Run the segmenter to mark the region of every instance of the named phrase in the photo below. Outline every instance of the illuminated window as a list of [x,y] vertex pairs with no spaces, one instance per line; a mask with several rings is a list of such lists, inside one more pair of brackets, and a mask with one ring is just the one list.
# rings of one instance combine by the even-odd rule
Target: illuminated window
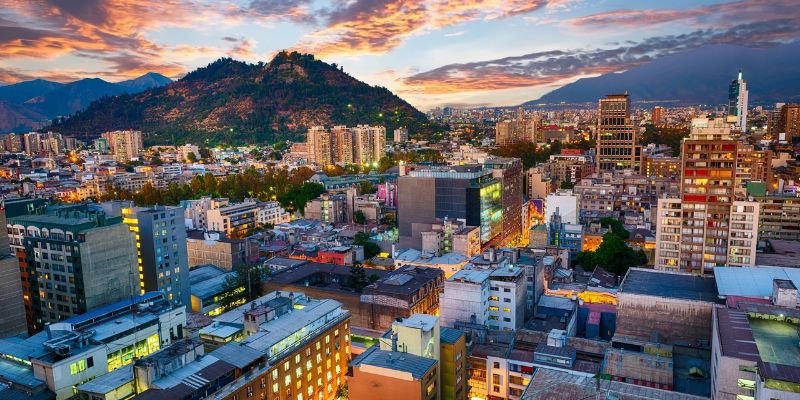
[[325,344],[329,344],[330,342],[330,335],[326,335],[325,340]]
[[278,393],[279,387],[279,385],[276,381],[274,384],[273,382],[273,386],[272,388],[274,393]]
[[316,360],[317,364],[321,363],[322,360],[322,356],[319,352],[316,356]]
[[291,377],[288,373],[285,377],[285,386],[289,386],[291,383]]
[[298,364],[300,363],[300,356],[298,353],[295,357],[295,363]]
[[272,380],[277,381],[278,379],[278,371],[279,370],[275,369],[273,370],[272,371]]
[[306,361],[306,370],[309,371],[312,369],[312,363],[310,359]]
[[289,363],[288,361],[284,363],[284,370],[285,372],[289,370]]
[[296,371],[296,377],[299,379],[302,375],[302,369],[301,367],[297,367],[295,373]]

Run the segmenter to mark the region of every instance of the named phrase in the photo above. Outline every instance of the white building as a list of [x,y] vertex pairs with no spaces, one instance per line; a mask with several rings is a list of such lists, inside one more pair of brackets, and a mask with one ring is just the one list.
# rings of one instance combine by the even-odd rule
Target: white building
[[199,147],[195,145],[190,144],[186,144],[176,148],[176,155],[179,162],[184,162],[189,160],[189,154],[193,154],[196,160],[200,160],[201,158]]
[[256,218],[256,223],[259,225],[270,224],[274,226],[283,223],[291,221],[291,215],[281,207],[279,202],[275,201],[270,201],[261,203]]
[[574,224],[578,224],[578,198],[571,190],[560,190],[555,193],[547,195],[546,199],[544,220],[549,221],[551,216],[556,213],[557,208],[563,223]]
[[[734,201],[731,205],[727,238],[727,266],[754,266],[756,261],[756,254],[760,209],[759,203],[752,201]],[[679,271],[681,254],[692,249],[685,249],[686,244],[681,245],[681,236],[684,230],[697,229],[683,226],[681,199],[663,199],[658,200],[657,216],[655,261],[654,265],[656,270],[664,270]]]
[[478,324],[485,324],[488,316],[488,305],[490,293],[490,280],[491,270],[482,270],[464,269],[457,272],[444,282],[444,291],[440,297],[440,314],[442,326],[453,327],[456,321],[472,322]]
[[149,292],[141,296],[107,305],[57,323],[50,324],[45,332],[41,332],[26,339],[10,338],[0,340],[0,358],[16,364],[14,376],[10,379],[20,379],[17,383],[29,385],[37,380],[44,382],[50,391],[55,392],[57,400],[71,398],[77,385],[108,373],[129,364],[136,358],[147,356],[183,337],[183,328],[186,324],[186,312],[183,306],[173,308],[161,292]]
[[526,294],[526,284],[522,268],[509,265],[492,270],[490,276],[490,291],[488,299],[487,326],[492,329],[514,330],[523,326],[525,320]]

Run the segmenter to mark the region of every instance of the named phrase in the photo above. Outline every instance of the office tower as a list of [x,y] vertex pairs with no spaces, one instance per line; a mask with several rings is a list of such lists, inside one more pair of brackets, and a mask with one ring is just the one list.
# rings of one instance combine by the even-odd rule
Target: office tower
[[[16,335],[27,331],[27,326],[23,301],[22,284],[20,277],[19,263],[16,257],[10,254],[10,246],[7,229],[3,229],[0,233],[0,337]],[[0,208],[0,226],[6,225],[5,209]]]
[[419,243],[421,239],[413,239],[413,223],[430,223],[436,219],[452,218],[465,220],[467,225],[480,227],[481,244],[485,245],[501,233],[503,215],[502,192],[501,182],[492,176],[492,171],[477,165],[444,167],[442,168],[435,167],[413,170],[398,178],[398,217],[401,246],[408,246],[407,243]]
[[669,199],[663,198],[658,200],[655,269],[676,270],[700,274],[711,273],[715,267],[730,265],[735,266],[754,266],[758,224],[759,206],[757,202],[737,200],[736,183],[749,180],[737,166],[740,162],[737,142],[731,138],[730,126],[725,120],[718,118],[694,118],[690,135],[682,144],[682,177],[681,195],[679,199]]
[[110,150],[114,154],[115,160],[121,162],[128,162],[139,156],[143,149],[142,131],[127,130],[125,131],[104,132],[101,136],[107,140]]
[[522,218],[523,180],[522,163],[520,159],[512,158],[490,157],[485,160],[484,164],[484,168],[492,171],[492,176],[500,182],[502,187],[501,194],[501,200],[503,209],[502,220],[502,233],[494,243],[500,246],[514,245],[520,243],[520,236],[523,229],[528,229],[528,226],[523,226]]
[[630,103],[629,94],[611,94],[598,101],[597,144],[597,172],[627,169],[632,169],[637,172],[640,170],[641,158],[641,148],[638,144],[638,125],[631,119],[630,110]]
[[173,305],[189,306],[191,301],[186,234],[183,209],[179,207],[155,206],[151,208],[135,207],[122,209],[123,221],[135,235],[140,286],[139,289],[142,294],[146,292],[162,292]]
[[727,122],[733,124],[737,130],[743,132],[747,131],[748,96],[748,92],[746,82],[743,78],[741,70],[740,70],[736,79],[732,81],[729,87],[728,106],[728,113]]
[[794,138],[800,137],[800,103],[792,103],[783,105],[780,110],[779,129],[777,133],[785,133],[785,141],[792,142]]
[[87,205],[53,207],[40,215],[20,215],[9,218],[8,224],[11,247],[19,261],[21,279],[29,332],[41,331],[47,323],[54,323],[115,301],[122,300],[138,293],[139,280],[136,271],[136,245],[133,237],[119,217],[107,217],[106,214]]
[[660,106],[656,106],[652,108],[651,120],[653,125],[658,125],[663,123],[664,122],[665,112],[665,108]]
[[409,137],[409,133],[407,128],[405,127],[399,127],[394,130],[393,134],[393,138],[395,143],[403,143],[408,141]]

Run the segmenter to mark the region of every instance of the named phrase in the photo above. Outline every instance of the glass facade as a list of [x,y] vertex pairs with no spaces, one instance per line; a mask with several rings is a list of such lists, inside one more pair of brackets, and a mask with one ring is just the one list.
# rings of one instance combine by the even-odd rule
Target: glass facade
[[502,193],[502,185],[498,180],[480,188],[480,220],[481,242],[485,243],[501,233],[502,227],[503,208],[501,195]]

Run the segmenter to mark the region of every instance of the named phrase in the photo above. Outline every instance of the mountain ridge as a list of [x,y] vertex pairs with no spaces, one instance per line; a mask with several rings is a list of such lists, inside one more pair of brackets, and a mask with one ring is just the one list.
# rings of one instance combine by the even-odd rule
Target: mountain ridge
[[412,133],[431,128],[425,115],[387,89],[379,86],[371,86],[352,77],[335,64],[327,64],[308,54],[280,52],[270,62],[251,64],[229,58],[222,58],[189,73],[180,80],[136,94],[126,94],[98,100],[82,111],[59,121],[48,129],[89,139],[104,131],[118,129],[139,129],[145,132],[147,141],[153,143],[254,143],[287,139],[300,140],[309,126],[326,125],[382,124],[389,130],[398,126],[408,126]]
[[114,83],[98,78],[86,78],[66,83],[62,83],[41,79],[37,79],[6,85],[0,87],[0,101],[5,102],[4,113],[0,114],[0,132],[12,131],[17,132],[23,132],[42,127],[56,117],[70,115],[87,107],[91,102],[107,96],[114,96],[125,93],[137,93],[150,88],[163,85],[172,80],[162,75],[153,72],[128,80]]
[[629,91],[632,99],[640,101],[677,100],[682,104],[722,104],[727,102],[728,85],[736,76],[738,69],[742,70],[750,92],[750,105],[795,100],[800,100],[800,79],[796,79],[800,72],[800,41],[767,48],[749,48],[732,45],[718,45],[708,46],[660,58],[643,65],[623,72],[605,74],[597,77],[583,78],[554,90],[536,99],[521,104],[527,108],[542,104],[595,102],[605,94]]

